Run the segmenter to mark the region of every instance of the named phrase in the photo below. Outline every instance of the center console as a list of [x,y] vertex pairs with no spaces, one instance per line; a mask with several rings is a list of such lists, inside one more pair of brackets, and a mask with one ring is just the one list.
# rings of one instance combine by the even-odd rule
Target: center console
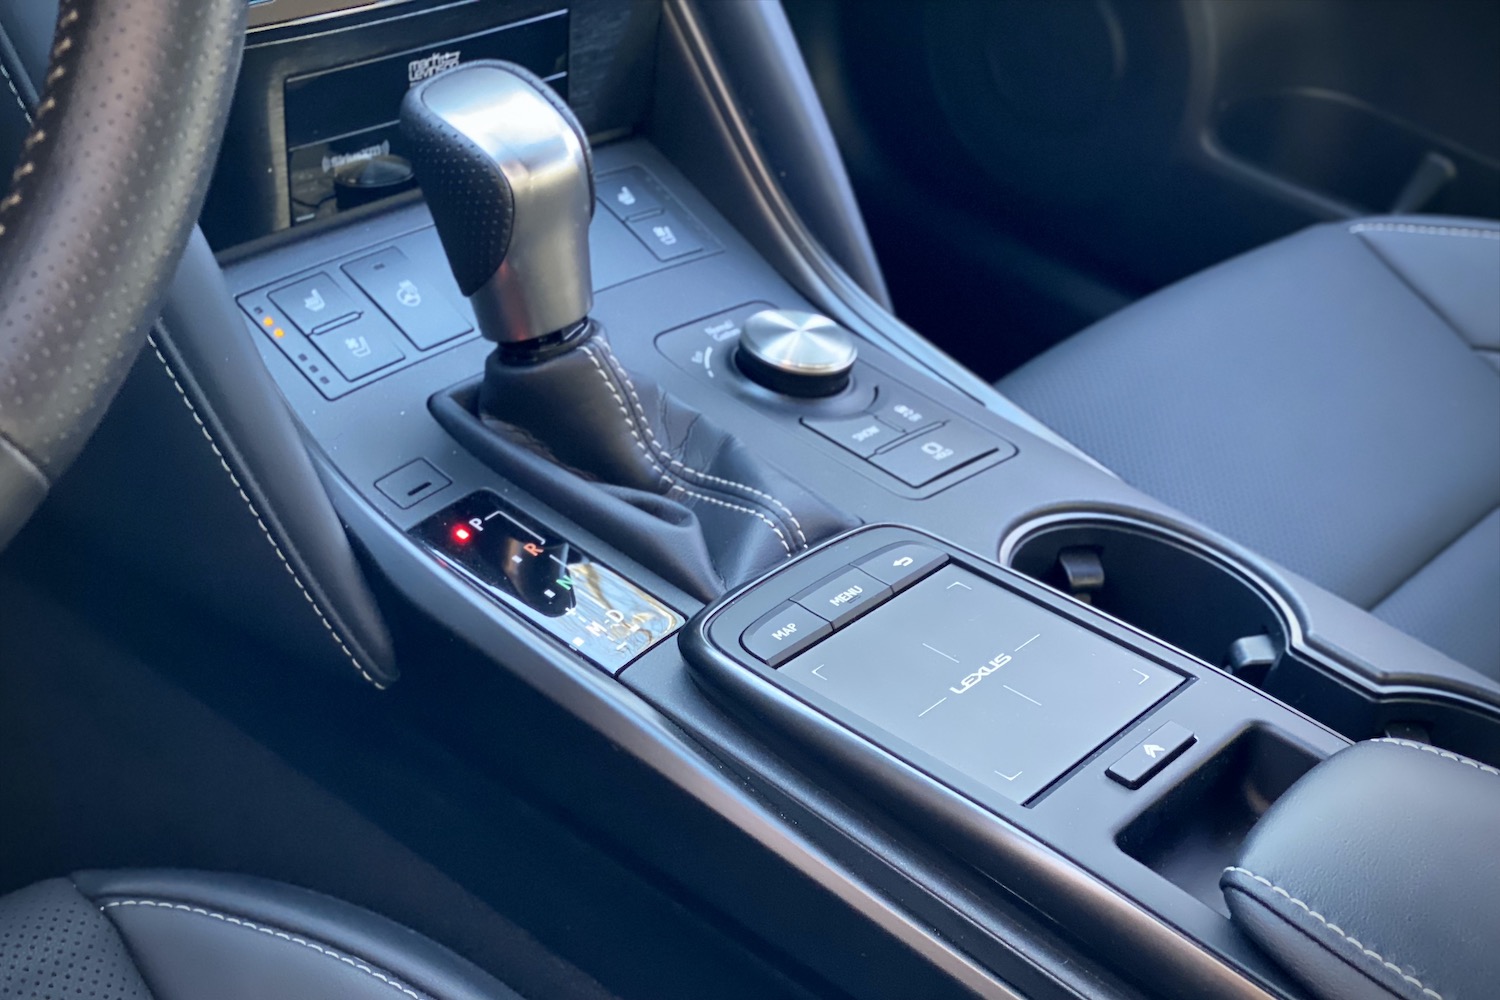
[[[783,569],[711,606],[684,581],[625,552],[594,522],[584,523],[497,474],[438,419],[455,386],[472,385],[492,349],[445,269],[440,243],[423,206],[410,205],[234,263],[227,272],[262,357],[331,470],[342,513],[387,577],[448,628],[560,696],[598,696],[599,678],[730,752],[722,725],[783,747],[789,765],[827,772],[996,884],[1042,904],[1050,920],[1136,941],[1136,975],[1168,968],[1228,995],[1255,996],[1278,980],[1273,968],[1230,929],[1214,880],[1263,805],[1345,740],[1231,677],[994,562],[1012,503],[1024,511],[1042,491],[1066,489],[1049,467],[1121,494],[1125,488],[863,339],[848,385],[830,397],[798,398],[768,390],[737,368],[732,349],[749,316],[768,308],[809,310],[813,305],[775,274],[651,145],[635,139],[595,150],[600,178],[631,177],[691,238],[694,249],[664,261],[629,223],[603,206],[592,223],[595,317],[622,361],[738,433],[831,504],[869,525],[820,545],[791,540]],[[326,330],[305,314],[314,292],[337,317]],[[748,532],[772,532],[752,514],[728,512]],[[393,297],[408,282],[423,304],[409,308]],[[703,694],[681,685],[696,676]]]
[[[1453,683],[1419,688],[1388,666],[1442,659],[1326,593],[1235,549],[1087,460],[905,329],[820,248],[840,240],[809,232],[764,150],[819,152],[774,127],[778,109],[795,125],[808,108],[744,84],[719,54],[767,32],[753,58],[770,59],[780,22],[688,4],[409,2],[265,23],[252,37],[234,122],[204,222],[242,316],[232,335],[251,341],[298,424],[349,535],[394,595],[648,764],[966,990],[996,996],[1125,995],[1139,988],[1171,996],[1296,997],[1300,988],[1232,925],[1218,880],[1261,815],[1304,774],[1357,739],[1403,724],[1477,748],[1493,747],[1498,696],[1436,663]],[[484,243],[446,193],[417,197],[424,154],[399,125],[403,96],[446,68],[499,56],[556,87],[593,143],[583,312],[528,330],[501,253],[476,281],[457,257]],[[577,365],[501,420],[497,410],[564,357]],[[792,104],[758,108],[760,135],[748,126],[736,92]],[[805,939],[784,946],[816,969],[839,963]],[[706,39],[717,18],[750,18],[748,33]],[[1158,585],[1186,602],[1212,595],[1208,614],[1152,597]],[[648,481],[624,480],[600,454]]]
[[1278,977],[1229,929],[1217,881],[1259,813],[1320,760],[1340,750],[1347,741],[1234,679],[971,552],[907,527],[869,526],[830,543],[694,618],[682,643],[695,674],[753,725],[777,728],[782,738],[868,792],[887,809],[1024,898],[1045,900],[1049,913],[1075,930],[1138,946],[1133,962],[1156,975],[1197,976],[1197,988],[1221,996],[1255,994],[1232,976],[1221,976],[1193,957],[1203,948],[1273,983]]

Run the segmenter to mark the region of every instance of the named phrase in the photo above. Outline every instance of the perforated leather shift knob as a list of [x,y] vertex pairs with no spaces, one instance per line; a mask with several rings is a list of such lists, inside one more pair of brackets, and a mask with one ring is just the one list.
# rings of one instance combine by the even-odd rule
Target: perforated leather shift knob
[[536,75],[504,61],[479,61],[462,65],[413,87],[402,104],[401,125],[416,172],[459,286],[474,306],[483,334],[499,344],[519,344],[566,331],[585,319],[593,303],[588,235],[594,204],[592,160],[585,132],[563,100]]

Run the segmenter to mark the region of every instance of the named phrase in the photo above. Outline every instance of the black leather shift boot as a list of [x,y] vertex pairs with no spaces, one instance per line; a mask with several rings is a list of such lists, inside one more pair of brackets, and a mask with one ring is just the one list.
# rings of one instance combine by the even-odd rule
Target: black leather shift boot
[[648,382],[634,377],[618,362],[603,335],[598,334],[559,357],[528,365],[503,364],[493,354],[477,394],[470,386],[434,400],[433,411],[455,436],[491,467],[698,598],[709,600],[800,552],[821,539],[859,523],[838,512],[751,453],[739,440]]

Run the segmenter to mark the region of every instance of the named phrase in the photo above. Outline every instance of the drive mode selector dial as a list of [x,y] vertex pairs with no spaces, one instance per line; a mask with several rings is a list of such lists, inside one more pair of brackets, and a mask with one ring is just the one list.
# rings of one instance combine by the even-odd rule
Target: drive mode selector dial
[[853,335],[826,316],[794,310],[764,310],[753,315],[743,324],[736,360],[742,373],[762,386],[784,394],[800,397],[831,396],[847,386],[857,351]]

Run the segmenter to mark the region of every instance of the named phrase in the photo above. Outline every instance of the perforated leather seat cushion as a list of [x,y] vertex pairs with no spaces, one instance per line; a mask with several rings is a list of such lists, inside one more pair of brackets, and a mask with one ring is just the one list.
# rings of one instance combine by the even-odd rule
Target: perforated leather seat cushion
[[152,995],[142,979],[122,940],[103,913],[66,880],[57,879],[41,883],[0,898],[0,997],[35,998],[87,997],[91,1000],[152,1000]]
[[324,1000],[517,1000],[518,995],[463,959],[415,933],[358,908],[304,890],[244,877],[188,872],[85,872],[43,882],[0,898],[0,998],[35,1000],[260,1000],[271,997],[315,997]]
[[1086,330],[999,382],[1001,391],[1135,485],[1348,599],[1480,672],[1500,677],[1500,224],[1464,220],[1385,218],[1315,227],[1181,282]]

